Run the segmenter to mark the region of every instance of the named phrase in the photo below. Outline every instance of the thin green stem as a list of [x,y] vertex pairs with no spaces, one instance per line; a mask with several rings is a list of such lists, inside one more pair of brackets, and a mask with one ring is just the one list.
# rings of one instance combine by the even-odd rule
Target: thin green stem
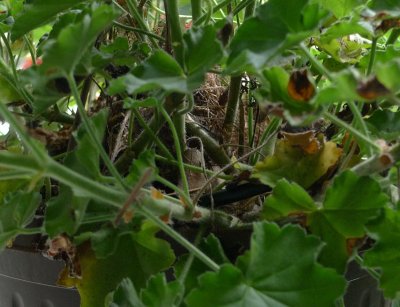
[[[137,23],[141,29],[147,33],[151,33],[150,29],[148,27],[147,23],[144,21],[142,16],[138,10],[136,0],[126,0],[128,7],[130,13]],[[154,38],[153,36],[148,36],[149,39],[154,48],[158,49],[159,47],[157,42]]]
[[303,42],[299,44],[300,48],[306,55],[315,68],[317,69],[319,73],[325,75],[329,80],[333,81],[333,78],[329,71],[323,66],[321,62],[320,62],[310,53],[309,49],[305,46]]
[[132,108],[132,112],[133,112],[140,125],[149,135],[153,140],[158,147],[163,153],[168,158],[173,160],[174,158],[170,151],[168,149],[157,136],[151,128],[146,122],[143,118],[139,111],[135,108]]
[[184,53],[181,27],[179,15],[178,4],[178,0],[165,0],[169,32],[171,39],[172,47],[174,52],[174,56],[178,63],[183,67],[184,65]]
[[367,76],[371,74],[373,67],[375,59],[376,54],[376,50],[378,38],[376,37],[375,36],[372,40],[372,43],[370,53],[370,57],[366,74]]
[[231,77],[229,88],[227,105],[226,106],[225,117],[222,130],[224,143],[230,143],[232,133],[234,126],[235,121],[239,102],[242,75],[238,76]]
[[27,37],[28,36],[24,35],[24,40],[26,44],[28,47],[32,61],[32,65],[36,65],[36,54],[35,49],[32,43]]
[[[216,12],[216,11],[221,9],[225,7],[234,1],[232,0],[225,0],[221,2],[218,5],[213,8],[212,13]],[[198,26],[202,24],[206,19],[208,15],[208,12],[207,12],[197,19],[194,25]]]
[[386,46],[391,44],[395,44],[397,40],[400,35],[400,28],[394,28],[391,33],[387,41],[386,42]]
[[201,15],[202,11],[202,0],[191,0],[192,18],[194,23]]
[[182,197],[186,204],[189,204],[190,207],[193,207],[193,204],[191,199],[186,194],[186,193],[177,186],[171,182],[160,176],[156,176],[156,179],[154,179],[167,187],[171,189],[178,195]]
[[29,171],[23,170],[11,170],[9,171],[4,171],[0,172],[0,181],[4,181],[18,179],[27,179],[32,178],[33,173]]
[[123,29],[126,30],[143,34],[147,35],[148,37],[152,37],[162,42],[165,42],[165,38],[153,33],[154,32],[149,32],[140,28],[133,27],[120,23],[116,21],[112,21],[114,25]]
[[68,83],[71,89],[72,94],[76,102],[81,119],[83,123],[90,138],[99,151],[100,155],[102,158],[107,168],[110,172],[112,176],[116,178],[118,184],[124,189],[129,189],[129,188],[111,161],[108,155],[104,149],[101,142],[97,137],[92,123],[89,119],[80,96],[78,90],[73,74],[67,76]]
[[2,102],[0,97],[0,113],[5,121],[9,123],[10,125],[16,132],[23,143],[32,153],[37,160],[41,163],[45,164],[49,159],[44,149],[38,146],[33,139],[29,137],[25,131],[24,127],[20,124],[13,114],[8,110],[6,103]]
[[154,216],[150,210],[148,210],[146,206],[140,206],[140,212],[147,218],[153,221],[156,225],[160,227],[160,229],[173,238],[176,242],[180,244],[185,248],[208,267],[217,272],[220,268],[220,266],[185,238],[174,230],[169,226],[159,219],[158,217]]
[[[349,107],[353,114],[354,118],[355,121],[361,130],[363,134],[366,138],[370,139],[369,134],[369,132],[365,122],[362,117],[362,115],[359,109],[355,104],[353,101],[350,101],[347,103]],[[369,154],[372,155],[374,151],[372,147],[371,149],[370,145],[368,148],[369,150]]]
[[372,140],[367,136],[361,133],[350,125],[338,118],[334,115],[328,112],[324,112],[324,116],[328,119],[333,123],[349,131],[354,136],[360,140],[364,142],[372,148],[374,152],[380,151],[381,150],[379,146]]
[[166,110],[161,106],[160,109],[161,114],[162,114],[170,128],[173,138],[177,157],[178,165],[182,182],[183,190],[188,197],[189,195],[189,187],[184,167],[183,163],[184,163],[181,149],[181,145],[179,139],[179,137],[171,118]]
[[39,227],[35,228],[22,228],[18,230],[18,234],[21,235],[30,235],[42,233],[44,232],[43,228]]
[[18,79],[17,71],[16,69],[16,65],[11,47],[7,38],[1,28],[0,29],[0,35],[7,50],[8,55],[11,67],[12,72],[14,77],[14,80],[17,81]]
[[[192,165],[184,163],[185,170],[186,169],[195,172],[200,173],[204,173],[204,172],[208,175],[212,175],[216,172],[207,169],[203,169],[202,167]],[[159,155],[155,155],[155,158],[160,161],[162,161],[169,164],[177,166],[178,164],[178,162],[174,159],[172,159],[172,160],[165,157]],[[225,180],[232,180],[233,178],[232,176],[226,175],[219,175],[218,178]]]

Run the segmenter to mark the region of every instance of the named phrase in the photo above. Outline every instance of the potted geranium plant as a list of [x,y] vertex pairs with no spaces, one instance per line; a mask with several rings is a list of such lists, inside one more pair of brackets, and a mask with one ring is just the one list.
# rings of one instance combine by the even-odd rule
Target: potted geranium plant
[[143,0],[94,1],[0,0],[0,117],[7,129],[0,138],[0,249],[0,303],[5,306],[80,306],[362,306],[397,305],[400,293],[399,266],[398,161],[400,157],[398,120],[400,64],[400,6],[394,1],[236,0]]

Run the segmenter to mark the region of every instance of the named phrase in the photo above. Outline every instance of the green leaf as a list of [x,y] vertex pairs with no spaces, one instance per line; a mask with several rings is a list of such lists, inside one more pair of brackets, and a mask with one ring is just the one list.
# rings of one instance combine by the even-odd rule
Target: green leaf
[[393,141],[397,139],[400,135],[400,113],[391,111],[391,110],[386,109],[381,110],[376,110],[370,117],[365,120],[371,132],[373,132],[377,137],[382,138],[388,141]]
[[128,97],[124,99],[124,108],[128,109],[137,108],[151,108],[159,106],[160,104],[159,100],[153,97],[149,97],[142,100],[133,99],[129,97]]
[[353,12],[357,6],[358,7],[365,2],[361,0],[323,0],[318,2],[326,9],[332,12],[337,18],[341,18],[346,16]]
[[122,279],[127,277],[131,279],[135,288],[138,289],[145,287],[148,279],[155,274],[166,269],[174,262],[175,258],[172,250],[167,242],[155,236],[159,229],[151,223],[144,223],[140,231],[121,236],[114,254],[104,259],[97,259],[89,244],[80,245],[77,252],[82,273],[82,278],[74,278],[69,276],[66,269],[58,282],[63,285],[76,286],[81,296],[81,307],[103,306],[107,294],[115,289]]
[[111,95],[124,92],[125,91],[129,94],[139,93],[149,91],[155,89],[162,89],[168,92],[190,93],[186,77],[182,69],[172,56],[161,50],[156,50],[153,54],[140,65],[133,70],[132,74],[128,74],[112,81],[108,90]]
[[118,247],[120,238],[125,235],[130,233],[134,230],[130,227],[125,226],[127,225],[123,225],[119,228],[116,228],[112,225],[107,224],[102,226],[99,230],[93,233],[91,237],[91,245],[94,252],[95,252],[96,258],[103,259],[108,257],[114,254]]
[[392,298],[400,298],[400,269],[399,265],[400,259],[400,253],[399,249],[400,243],[400,212],[389,209],[385,209],[385,216],[378,221],[367,226],[368,231],[368,235],[372,237],[376,242],[373,248],[365,253],[364,265],[370,268],[376,269],[380,268],[381,276],[379,282],[380,288],[383,290],[385,297]]
[[320,236],[327,244],[321,255],[322,263],[334,267],[341,272],[343,271],[347,260],[349,256],[346,252],[346,240],[352,238],[359,238],[365,236],[365,225],[372,219],[378,216],[388,201],[388,196],[382,192],[381,188],[378,182],[368,177],[360,177],[350,171],[346,171],[336,177],[332,186],[327,190],[324,204],[322,209],[313,213],[309,217],[309,223],[312,233]]
[[223,56],[221,43],[217,40],[215,27],[209,25],[204,27],[198,28],[194,27],[187,31],[185,33],[183,37],[185,54],[184,55],[185,65],[191,89],[199,86],[203,80],[206,72],[211,69]]
[[140,299],[132,282],[129,278],[124,278],[118,286],[116,290],[108,295],[107,297],[105,306],[110,307],[145,307],[145,306]]
[[370,3],[369,7],[374,10],[380,11],[383,10],[388,11],[395,15],[399,15],[400,13],[400,5],[398,1],[396,0],[374,0]]
[[255,69],[258,70],[275,55],[287,48],[297,44],[307,37],[313,34],[317,28],[323,13],[319,9],[317,4],[311,4],[306,0],[290,0],[285,2],[284,6],[280,0],[271,0],[266,3],[258,7],[255,17],[248,18],[238,29],[230,45],[231,51],[228,61],[228,71],[238,71]]
[[[155,159],[155,155],[154,151],[149,150],[145,150],[140,153],[137,159],[134,159],[130,168],[128,176],[126,178],[127,183],[132,186],[138,182],[142,177],[146,170],[149,168],[153,170],[152,177],[154,178],[158,171],[158,169],[156,166]],[[149,177],[149,181],[153,180]]]
[[364,37],[372,37],[373,31],[372,25],[363,22],[359,22],[355,20],[341,20],[331,26],[324,32],[320,36],[320,40],[324,43],[328,43],[335,39],[344,37],[352,34],[356,34],[360,35]]
[[[100,153],[98,147],[93,142],[86,130],[85,126],[81,125],[76,134],[75,137],[77,144],[76,150],[69,154],[65,160],[65,165],[87,177],[96,178],[100,177]],[[103,109],[90,118],[94,132],[98,140],[103,140],[108,117],[108,109]]]
[[32,2],[34,3],[26,4],[22,13],[17,16],[16,20],[11,32],[13,41],[17,39],[38,27],[47,23],[51,21],[57,14],[66,10],[84,1],[82,0],[67,0],[63,1],[51,0],[36,0]]
[[0,205],[0,251],[4,249],[8,242],[16,236],[20,230],[27,226],[32,220],[36,210],[40,202],[40,194],[35,192],[24,192],[20,191],[9,195],[4,199]]
[[145,306],[152,307],[171,307],[176,306],[175,302],[178,297],[183,294],[183,286],[177,281],[167,283],[164,273],[160,273],[150,278],[146,288],[142,290],[141,295],[142,300]]
[[351,69],[346,69],[337,73],[332,73],[333,82],[327,86],[321,89],[314,98],[313,102],[318,105],[327,105],[331,104],[335,102],[341,102],[351,100],[363,100],[357,93],[357,87],[359,82],[356,76],[354,76],[359,74]]
[[59,194],[48,201],[45,216],[45,220],[44,225],[46,233],[51,237],[55,236],[62,233],[66,233],[72,236],[77,231],[86,210],[89,200],[88,198],[75,196],[71,188],[61,184]]
[[307,236],[303,230],[296,226],[289,225],[281,229],[276,224],[266,223],[256,223],[254,227],[250,250],[241,264],[241,270],[229,264],[223,265],[219,271],[206,273],[199,278],[199,287],[190,293],[186,300],[188,306],[306,306],[333,306],[336,299],[343,293],[345,286],[345,279],[330,269],[325,268],[315,262],[322,245],[318,239],[312,236]]
[[[108,5],[94,6],[92,8],[91,14],[83,13],[84,15],[81,21],[73,24],[70,24],[60,31],[57,39],[49,40],[43,48],[43,63],[41,66],[41,71],[56,72],[59,70],[64,73],[72,73],[88,49],[95,41],[98,36],[112,21],[117,15],[117,13],[113,7]],[[76,43],[78,40],[79,44]]]
[[302,187],[295,183],[290,183],[284,179],[280,179],[277,184],[273,190],[272,194],[266,198],[263,209],[263,217],[269,220],[273,220],[279,218],[298,212],[309,213],[315,211],[317,208],[313,200],[309,195]]
[[394,58],[393,60],[385,63],[381,63],[377,65],[376,66],[376,70],[375,68],[377,78],[386,88],[390,90],[394,93],[397,93],[400,89],[400,84],[394,79],[392,78],[397,78],[398,75],[399,77],[400,71],[400,59],[398,58]]
[[[229,259],[226,256],[219,240],[215,235],[211,234],[202,241],[199,245],[200,250],[202,251],[215,262],[218,264],[230,263]],[[209,267],[199,260],[195,258],[185,279],[185,291],[188,292],[192,289],[196,287],[198,283],[198,277],[209,270]],[[185,264],[188,259],[189,255],[182,255],[174,266],[177,277],[181,276]]]

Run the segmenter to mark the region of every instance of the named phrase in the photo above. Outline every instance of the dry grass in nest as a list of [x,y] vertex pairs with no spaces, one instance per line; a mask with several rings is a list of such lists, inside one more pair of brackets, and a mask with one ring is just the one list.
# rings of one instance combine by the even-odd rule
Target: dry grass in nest
[[[197,122],[206,128],[217,140],[221,140],[220,136],[222,135],[226,109],[226,104],[228,97],[228,88],[227,81],[223,79],[220,75],[208,73],[203,84],[195,93],[195,106],[192,112],[192,114]],[[239,120],[240,114],[240,110],[238,109],[235,123],[231,139],[230,144],[224,144],[225,146],[229,146],[231,154],[239,156],[239,140],[240,124]],[[248,137],[247,113],[248,107],[247,94],[243,94],[242,99],[244,106],[244,136],[243,134],[245,148],[240,152],[245,153],[252,149],[245,146],[249,144]],[[258,141],[267,125],[268,121],[260,122],[258,122],[255,132],[254,146],[257,145]],[[256,107],[254,110],[254,117],[256,117]]]

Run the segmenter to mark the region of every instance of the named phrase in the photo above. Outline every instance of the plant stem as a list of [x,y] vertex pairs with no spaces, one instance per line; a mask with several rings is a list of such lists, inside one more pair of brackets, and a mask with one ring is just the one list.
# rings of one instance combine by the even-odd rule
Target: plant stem
[[83,104],[80,96],[78,90],[73,74],[67,76],[68,83],[70,87],[73,96],[76,102],[81,119],[84,125],[89,136],[93,143],[97,148],[107,168],[111,174],[115,178],[122,189],[129,189],[129,188],[124,181],[122,177],[111,161],[108,155],[104,149],[101,142],[98,139],[96,135],[95,130],[92,123],[89,119],[88,115],[87,115]]
[[[235,0],[225,0],[221,2],[218,5],[213,8],[212,13],[212,14],[218,10],[222,9],[223,8],[233,2]],[[206,19],[208,15],[208,12],[198,18],[194,24],[194,25],[198,26],[202,24]]]
[[[365,122],[362,117],[362,115],[359,109],[352,100],[347,103],[354,116],[354,121],[357,123],[363,134],[366,138],[370,139],[369,134],[369,132]],[[372,155],[374,150],[371,146],[368,146],[369,154]]]
[[182,32],[181,28],[178,8],[178,4],[177,0],[165,0],[169,32],[171,39],[172,47],[174,52],[174,56],[178,63],[183,67],[184,61],[184,52],[183,47]]
[[180,140],[178,134],[172,121],[169,115],[163,107],[160,107],[161,114],[162,114],[170,128],[173,138],[177,156],[178,166],[180,173],[184,193],[189,197],[189,187],[183,163],[183,158],[181,148]]
[[309,49],[305,46],[303,42],[299,44],[300,48],[306,55],[315,68],[317,69],[319,73],[325,75],[329,80],[333,81],[333,78],[329,71],[310,53]]
[[[185,170],[186,169],[195,172],[200,173],[204,173],[204,172],[208,175],[213,175],[214,173],[215,172],[207,169],[204,169],[201,167],[188,164],[184,163]],[[173,159],[172,160],[165,157],[159,155],[155,155],[155,158],[160,161],[173,165],[178,165],[178,162]],[[226,180],[232,180],[233,177],[228,175],[221,175],[217,177]]]
[[382,153],[378,153],[366,160],[354,166],[351,170],[360,176],[367,176],[372,174],[381,172],[386,170],[393,166],[396,162],[400,160],[400,144],[396,144],[387,152]]
[[[137,23],[142,30],[147,33],[151,33],[147,25],[139,11],[137,9],[137,5],[136,0],[126,0],[130,13]],[[149,39],[154,48],[158,49],[159,48],[157,42],[154,38],[153,36],[148,36]]]
[[22,228],[18,230],[18,234],[21,235],[32,235],[36,234],[43,233],[43,229],[40,227],[36,227],[38,228]]
[[237,76],[231,77],[229,88],[228,99],[226,108],[225,117],[222,130],[223,136],[223,142],[230,143],[231,138],[234,125],[239,102],[242,75]]
[[113,21],[113,23],[114,25],[123,29],[126,30],[143,34],[147,35],[146,36],[154,38],[162,42],[166,41],[164,40],[166,39],[152,32],[149,32],[141,28],[132,27],[118,22],[117,21]]
[[387,41],[386,40],[386,45],[395,44],[396,42],[396,41],[400,35],[400,28],[394,28],[391,33]]
[[11,67],[12,72],[14,77],[14,80],[17,81],[18,79],[17,71],[16,69],[16,65],[12,51],[11,47],[7,38],[1,28],[0,31],[0,35],[7,50],[9,60]]
[[208,267],[217,272],[220,268],[219,265],[210,258],[180,234],[173,230],[173,229],[151,213],[147,208],[147,206],[140,206],[140,212],[147,218],[153,221],[156,225],[160,227],[160,229],[170,236],[177,242],[185,248]]
[[330,120],[333,123],[347,130],[354,135],[358,139],[363,141],[371,147],[373,151],[379,151],[381,150],[379,146],[368,137],[361,133],[359,131],[340,119],[326,111],[325,113],[324,111],[324,116]]
[[154,179],[167,187],[171,189],[178,195],[182,197],[185,202],[185,203],[190,205],[190,207],[193,207],[192,200],[188,197],[184,191],[177,186],[171,182],[160,176],[156,176],[156,179]]
[[373,37],[372,42],[370,53],[370,59],[368,64],[367,73],[366,71],[367,76],[371,74],[373,67],[375,59],[376,53],[377,42],[378,38],[377,37]]
[[158,147],[163,153],[168,158],[174,160],[173,156],[168,149],[157,136],[153,131],[147,124],[140,113],[136,108],[132,108],[132,111],[137,119],[140,125],[149,135],[153,140]]
[[191,0],[192,18],[194,23],[201,15],[202,11],[202,0]]
[[32,153],[37,161],[40,163],[46,164],[49,159],[44,149],[38,146],[38,144],[31,138],[26,134],[24,127],[20,124],[12,113],[8,109],[6,103],[2,102],[0,97],[0,113],[5,121],[9,123],[10,125],[16,132],[23,143]]

